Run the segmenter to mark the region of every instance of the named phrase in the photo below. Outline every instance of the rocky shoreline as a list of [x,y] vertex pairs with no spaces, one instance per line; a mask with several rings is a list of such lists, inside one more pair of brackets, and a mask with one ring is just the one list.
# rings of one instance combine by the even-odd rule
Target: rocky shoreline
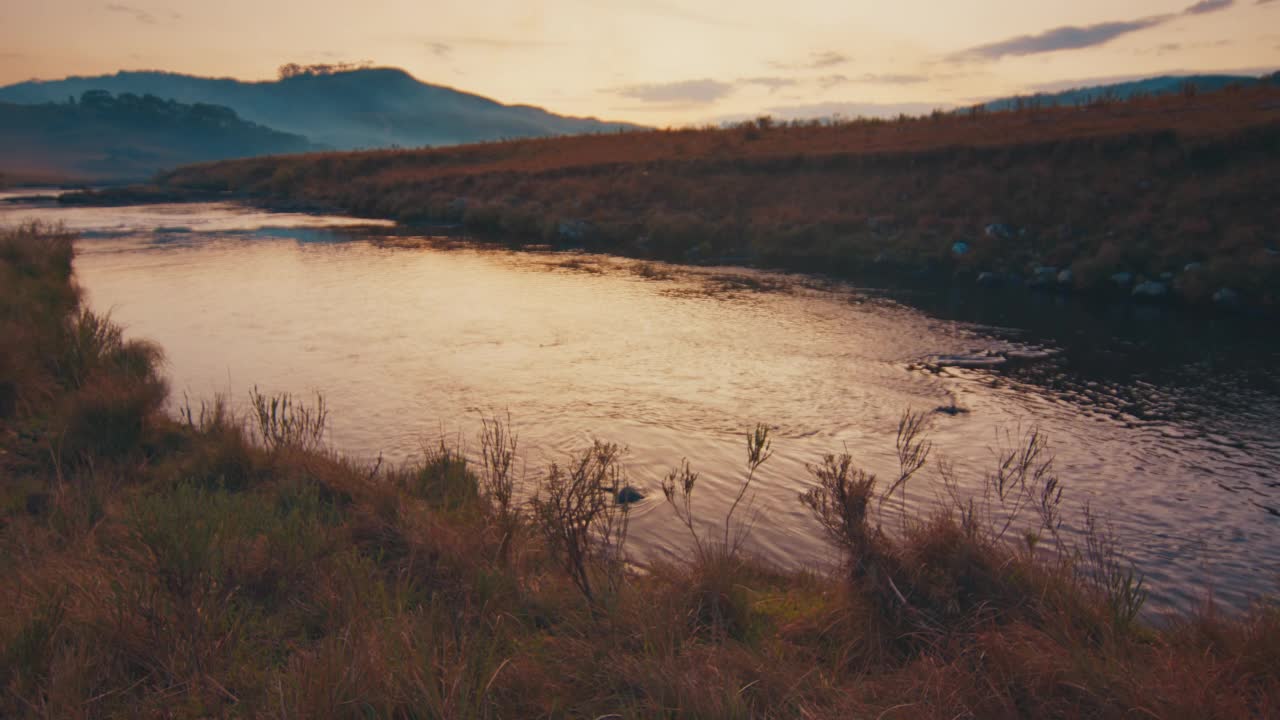
[[[854,256],[812,259],[754,254],[717,255],[696,244],[676,258],[656,253],[645,241],[616,242],[587,220],[560,220],[551,232],[532,237],[468,223],[464,214],[455,218],[399,220],[401,231],[470,236],[513,247],[600,252],[639,259],[656,259],[695,265],[721,265],[809,273],[854,280],[873,278],[904,288],[945,286],[1058,294],[1108,302],[1129,302],[1173,308],[1194,309],[1270,317],[1280,311],[1274,303],[1251,302],[1243,293],[1227,285],[1215,286],[1206,294],[1203,288],[1196,288],[1201,301],[1191,302],[1187,296],[1188,286],[1205,281],[1205,263],[1189,262],[1178,271],[1152,275],[1124,270],[1110,274],[1103,283],[1083,288],[1071,266],[1030,265],[1023,272],[990,270],[969,261],[975,242],[960,239],[951,243],[948,257],[907,263],[882,252],[871,258]],[[351,214],[347,208],[306,198],[288,198],[227,190],[217,191],[151,184],[80,190],[61,194],[55,201],[62,205],[114,207],[141,204],[208,202],[241,202],[272,211],[326,214]],[[1027,229],[992,222],[974,234],[998,242],[1027,236]],[[1269,246],[1263,252],[1280,265],[1280,250]],[[365,215],[373,220],[398,219],[383,216]],[[1004,265],[1003,259],[995,258],[992,266]]]

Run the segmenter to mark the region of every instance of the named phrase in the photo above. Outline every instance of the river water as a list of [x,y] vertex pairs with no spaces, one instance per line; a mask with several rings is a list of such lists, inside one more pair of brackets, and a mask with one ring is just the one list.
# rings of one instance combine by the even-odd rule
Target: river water
[[330,444],[347,453],[401,463],[442,438],[475,452],[481,417],[510,413],[532,484],[544,467],[597,438],[626,445],[629,481],[649,497],[635,505],[629,547],[638,561],[687,553],[687,531],[675,521],[658,488],[661,477],[684,457],[703,475],[694,497],[700,517],[721,518],[744,474],[744,433],[759,421],[772,427],[775,454],[756,479],[752,550],[782,564],[823,567],[833,556],[796,495],[813,482],[805,464],[847,449],[861,466],[886,478],[894,474],[896,421],[907,408],[931,413],[931,462],[909,484],[907,502],[924,513],[940,494],[939,466],[946,461],[967,490],[979,487],[999,450],[1033,427],[1046,433],[1064,486],[1067,534],[1080,527],[1085,502],[1110,524],[1129,558],[1146,574],[1154,609],[1184,607],[1207,597],[1234,609],[1280,587],[1280,341],[1256,320],[1185,316],[1142,307],[1091,308],[1055,297],[924,290],[893,292],[807,277],[729,268],[684,267],[573,253],[521,252],[438,238],[407,237],[386,225],[344,218],[272,213],[222,203],[79,209],[0,195],[0,226],[40,218],[82,232],[75,268],[91,306],[164,347],[175,403],[221,393],[242,404],[253,386],[267,392],[324,393],[331,411]]

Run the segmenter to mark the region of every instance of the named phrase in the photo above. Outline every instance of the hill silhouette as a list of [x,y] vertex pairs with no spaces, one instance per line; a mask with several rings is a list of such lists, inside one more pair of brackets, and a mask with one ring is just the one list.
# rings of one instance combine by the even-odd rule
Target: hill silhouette
[[89,90],[154,95],[184,103],[206,103],[229,106],[247,120],[303,136],[336,149],[410,147],[478,142],[508,138],[546,136],[635,129],[633,125],[557,115],[536,107],[503,104],[484,97],[420,81],[398,68],[329,69],[286,66],[279,80],[259,82],[207,78],[157,71],[132,71],[93,77],[74,77],[52,81],[31,81],[0,88],[0,102],[21,103],[60,102]]
[[1079,106],[1102,100],[1115,101],[1144,96],[1157,96],[1182,93],[1209,93],[1218,91],[1234,85],[1245,87],[1263,83],[1280,84],[1280,72],[1260,77],[1245,75],[1211,74],[1207,75],[1166,75],[1116,83],[1079,87],[1053,92],[1044,92],[1028,95],[1007,97],[983,103],[978,107],[990,111],[1014,110],[1029,103],[1042,107]]
[[118,96],[96,89],[66,102],[31,105],[0,103],[0,147],[6,148],[0,170],[8,173],[36,171],[85,178],[123,179],[146,178],[161,169],[187,163],[273,154],[304,152],[318,148],[303,137],[274,130],[240,118],[232,108],[203,103],[185,104],[149,95],[122,94]]
[[1279,226],[1280,86],[1263,83],[1211,93],[1099,101],[1085,106],[935,114],[919,118],[776,122],[766,117],[735,126],[527,140],[437,149],[332,153],[228,161],[178,169],[157,178],[164,191],[235,193],[272,207],[335,210],[415,224],[443,223],[506,241],[550,244],[681,262],[749,263],[795,270],[854,275],[984,279],[983,284],[1037,284],[1104,297],[1151,291],[1166,299],[1234,307],[1244,302],[1273,310],[1280,306],[1280,256],[1273,229]]

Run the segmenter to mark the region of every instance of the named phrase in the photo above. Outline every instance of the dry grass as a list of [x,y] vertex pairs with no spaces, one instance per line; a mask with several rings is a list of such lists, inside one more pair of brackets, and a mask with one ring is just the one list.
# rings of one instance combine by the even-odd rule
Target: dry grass
[[[1129,271],[1139,282],[1173,273],[1172,296],[1188,302],[1209,302],[1218,288],[1233,288],[1247,304],[1275,307],[1280,279],[1280,254],[1268,230],[1279,225],[1280,85],[1263,85],[1192,96],[1171,96],[1066,108],[827,123],[757,124],[725,129],[676,130],[518,141],[438,149],[318,154],[233,161],[179,169],[159,179],[171,188],[238,192],[269,204],[330,209],[415,223],[460,223],[474,233],[515,242],[537,242],[686,262],[750,263],[831,273],[931,273],[936,280],[990,271],[1027,276],[1039,267],[1072,268],[1074,291],[1115,294],[1111,274]],[[967,243],[968,253],[952,254],[957,241]]]
[[[900,474],[881,491],[850,457],[832,456],[816,467],[808,503],[849,558],[848,571],[825,575],[768,568],[743,550],[752,473],[769,456],[765,430],[749,434],[742,504],[721,526],[690,525],[703,551],[692,561],[655,565],[642,574],[624,571],[618,509],[606,502],[623,478],[617,446],[599,444],[542,473],[541,499],[531,508],[518,500],[517,445],[509,420],[485,423],[481,464],[474,469],[454,447],[429,447],[417,463],[398,468],[354,463],[321,446],[324,412],[295,399],[267,425],[310,428],[301,434],[263,432],[260,416],[236,417],[223,401],[186,406],[178,419],[163,416],[154,402],[154,352],[140,352],[104,319],[86,327],[70,275],[70,238],[44,228],[26,228],[0,235],[0,322],[33,342],[0,345],[0,367],[18,399],[0,419],[0,574],[0,717],[97,718],[101,717],[698,718],[1267,718],[1280,713],[1280,612],[1271,604],[1234,617],[1207,607],[1154,626],[1126,611],[1125,565],[1105,546],[1046,555],[1029,538],[1052,535],[1057,480],[1039,436],[1015,438],[981,494],[925,519],[900,516],[879,498],[919,479],[930,458],[924,427],[907,416],[899,436]],[[684,465],[672,475],[671,498],[688,514],[696,476]],[[85,435],[68,452],[67,427]]]

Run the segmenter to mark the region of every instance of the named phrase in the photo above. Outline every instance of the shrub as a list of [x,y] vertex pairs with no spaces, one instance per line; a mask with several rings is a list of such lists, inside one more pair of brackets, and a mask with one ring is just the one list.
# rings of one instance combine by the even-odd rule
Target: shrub
[[328,410],[323,395],[317,392],[314,407],[300,402],[290,394],[264,395],[255,387],[249,395],[259,437],[265,447],[273,451],[288,448],[303,450],[313,450],[323,446],[328,417]]
[[497,416],[482,420],[480,439],[482,465],[481,486],[487,507],[493,514],[493,518],[500,536],[499,545],[499,557],[506,563],[510,558],[510,550],[525,522],[516,496],[523,481],[516,478],[514,463],[518,446],[518,438],[509,415],[505,419]]
[[622,448],[617,445],[596,440],[591,447],[570,458],[564,466],[553,462],[532,504],[535,523],[547,544],[574,584],[592,605],[602,600],[598,579],[603,579],[605,591],[612,592],[620,585],[624,570],[625,548],[629,519],[629,504],[616,502],[616,494],[625,484],[625,473],[621,464]]
[[479,480],[469,467],[466,458],[460,451],[449,447],[442,438],[437,445],[424,447],[424,461],[422,466],[411,472],[410,493],[440,508],[453,509],[476,506],[476,501],[479,497]]

